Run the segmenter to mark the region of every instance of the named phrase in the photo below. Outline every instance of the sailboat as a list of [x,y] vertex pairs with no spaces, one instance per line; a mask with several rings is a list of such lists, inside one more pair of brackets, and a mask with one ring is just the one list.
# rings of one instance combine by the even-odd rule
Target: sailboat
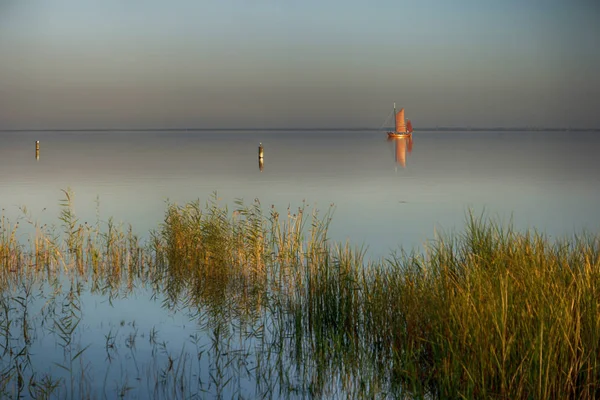
[[392,131],[388,132],[388,137],[395,138],[410,137],[413,131],[412,124],[410,120],[405,121],[404,112],[404,108],[402,108],[396,113],[396,106],[394,102],[395,127],[395,131],[391,132]]

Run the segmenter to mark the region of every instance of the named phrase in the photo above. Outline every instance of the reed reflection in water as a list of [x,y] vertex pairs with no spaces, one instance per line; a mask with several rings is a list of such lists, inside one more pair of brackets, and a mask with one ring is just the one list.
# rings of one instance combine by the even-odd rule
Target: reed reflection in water
[[[511,227],[469,215],[463,235],[435,237],[424,254],[402,252],[385,260],[365,261],[363,249],[331,242],[328,237],[331,209],[323,215],[305,204],[282,215],[272,206],[265,213],[258,199],[249,206],[238,200],[232,213],[213,196],[204,207],[197,201],[181,205],[169,204],[163,221],[145,246],[131,230],[111,223],[81,224],[73,209],[73,195],[65,190],[59,228],[39,224],[31,218],[22,221],[35,229],[29,242],[19,242],[22,227],[2,217],[0,229],[0,397],[71,398],[121,397],[146,398],[461,398],[597,398],[599,356],[597,290],[600,285],[600,237],[586,234],[556,244],[536,232],[519,233]],[[131,310],[135,319],[120,319],[119,315],[137,297],[150,297]],[[102,321],[94,320],[102,309]]]

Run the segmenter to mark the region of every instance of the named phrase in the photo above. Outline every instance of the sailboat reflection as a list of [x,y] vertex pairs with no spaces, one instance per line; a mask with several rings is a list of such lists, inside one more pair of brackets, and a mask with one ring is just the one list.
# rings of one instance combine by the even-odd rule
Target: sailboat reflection
[[412,151],[413,143],[412,139],[412,135],[407,137],[400,137],[396,138],[388,137],[387,142],[394,142],[395,154],[395,161],[397,165],[401,165],[404,169],[406,166],[406,152],[411,153]]

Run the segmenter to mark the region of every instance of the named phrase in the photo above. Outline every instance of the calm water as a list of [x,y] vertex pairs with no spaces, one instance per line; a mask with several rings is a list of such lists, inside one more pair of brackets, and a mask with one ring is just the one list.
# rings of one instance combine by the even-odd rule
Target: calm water
[[[243,198],[247,204],[257,197],[265,208],[273,204],[282,212],[290,205],[294,210],[304,199],[311,206],[323,210],[334,204],[335,212],[331,232],[332,238],[368,247],[370,256],[384,256],[400,246],[409,248],[420,245],[438,229],[460,228],[469,207],[507,220],[512,215],[518,228],[535,227],[552,235],[566,235],[585,228],[594,231],[600,230],[600,156],[600,135],[595,132],[416,132],[411,144],[404,140],[386,141],[385,134],[378,132],[296,131],[267,132],[86,132],[0,133],[0,203],[6,215],[14,219],[20,214],[19,206],[25,206],[40,221],[55,222],[62,188],[70,187],[75,193],[75,210],[82,220],[96,220],[98,198],[101,220],[110,217],[133,225],[135,231],[142,235],[162,221],[166,200],[179,203],[206,198],[215,191],[223,203],[232,207],[234,199]],[[260,141],[266,149],[263,170],[259,169],[256,150]],[[35,140],[40,140],[40,160],[35,160]]]
[[[404,140],[387,141],[383,132],[284,131],[204,132],[0,132],[0,202],[4,215],[14,221],[22,214],[19,207],[24,206],[41,222],[58,224],[60,189],[69,187],[75,192],[75,210],[81,221],[95,222],[99,198],[99,218],[127,222],[143,237],[163,220],[166,200],[179,203],[208,198],[215,191],[223,204],[234,208],[234,199],[243,198],[247,204],[258,198],[265,209],[273,204],[283,213],[288,206],[294,209],[303,202],[324,211],[334,203],[335,211],[330,233],[333,239],[367,246],[370,257],[385,257],[400,246],[408,248],[421,245],[438,230],[460,230],[468,208],[507,220],[511,215],[517,228],[534,227],[555,237],[585,230],[600,232],[600,132],[416,132],[411,142]],[[142,287],[110,301],[105,294],[84,290],[81,298],[82,319],[74,335],[77,349],[86,349],[77,373],[86,374],[89,387],[73,389],[78,393],[101,391],[110,399],[129,386],[128,394],[142,399],[153,393],[158,371],[167,371],[171,360],[186,363],[186,372],[204,381],[208,396],[223,394],[226,399],[245,391],[245,398],[265,392],[257,387],[255,370],[261,355],[242,358],[220,357],[213,344],[220,340],[229,353],[251,350],[257,339],[233,341],[222,338],[216,328],[197,316],[202,310],[191,310],[180,305],[165,307],[165,299]],[[58,345],[55,330],[42,327],[52,287],[35,287],[29,312],[38,328],[30,351],[38,371],[69,379],[69,374],[55,365],[64,363],[64,349]],[[218,363],[224,360],[240,362],[222,378],[227,388],[210,383],[220,368]],[[265,153],[264,165],[259,169],[256,146],[262,141]],[[35,140],[40,140],[40,160],[35,159]],[[204,358],[185,358],[186,353],[205,354]],[[67,302],[66,285],[58,301]],[[1,368],[8,368],[11,363],[2,357]],[[12,312],[18,317],[20,306],[16,304]],[[106,347],[112,339],[115,347]],[[60,306],[54,313],[61,316]]]

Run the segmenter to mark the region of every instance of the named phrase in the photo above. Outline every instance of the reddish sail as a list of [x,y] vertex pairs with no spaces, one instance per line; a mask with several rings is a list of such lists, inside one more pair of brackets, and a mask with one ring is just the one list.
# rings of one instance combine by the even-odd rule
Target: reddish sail
[[395,128],[395,132],[398,133],[402,133],[402,134],[407,132],[406,127],[404,116],[404,108],[401,108],[396,114]]
[[396,106],[394,102],[395,126],[394,131],[387,132],[389,138],[402,138],[411,137],[413,129],[410,121],[405,121],[405,115],[404,108],[402,108],[396,113]]

